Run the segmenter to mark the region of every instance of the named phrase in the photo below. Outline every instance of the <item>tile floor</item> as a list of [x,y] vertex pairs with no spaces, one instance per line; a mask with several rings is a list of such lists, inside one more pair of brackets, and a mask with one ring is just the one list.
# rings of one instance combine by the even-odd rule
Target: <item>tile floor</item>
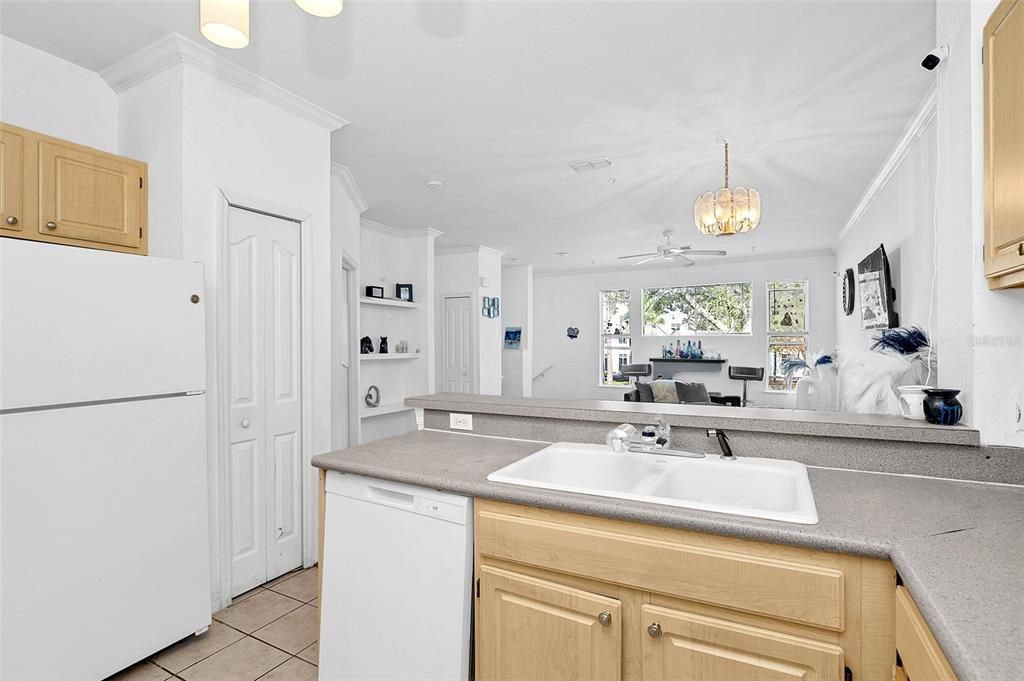
[[164,681],[171,679],[196,681],[317,681],[318,641],[317,567],[291,572],[236,598],[231,606],[213,615],[213,621],[208,632],[201,636],[194,636],[173,645],[106,681]]

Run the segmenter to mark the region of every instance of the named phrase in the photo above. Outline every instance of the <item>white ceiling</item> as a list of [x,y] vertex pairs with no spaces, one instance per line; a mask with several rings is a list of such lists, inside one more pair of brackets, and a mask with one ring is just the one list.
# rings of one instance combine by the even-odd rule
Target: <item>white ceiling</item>
[[[333,159],[351,168],[370,206],[365,216],[398,227],[434,227],[445,232],[439,245],[484,244],[544,269],[614,265],[618,254],[652,250],[664,229],[676,229],[678,243],[728,249],[731,257],[828,249],[935,77],[917,65],[934,43],[934,4],[930,0],[896,1],[619,2],[551,1],[348,2],[341,16],[324,20],[305,15],[289,0],[252,2],[252,46],[242,51],[216,51],[351,121],[333,140]],[[98,71],[175,30],[203,44],[197,29],[198,1],[66,2],[4,0],[0,5],[0,32]],[[692,198],[721,184],[721,134],[731,138],[731,184],[758,187],[765,213],[758,231],[724,240],[698,235],[692,225]],[[610,157],[613,167],[581,176],[571,171],[568,162],[594,157]],[[424,187],[430,178],[444,181],[442,191]]]

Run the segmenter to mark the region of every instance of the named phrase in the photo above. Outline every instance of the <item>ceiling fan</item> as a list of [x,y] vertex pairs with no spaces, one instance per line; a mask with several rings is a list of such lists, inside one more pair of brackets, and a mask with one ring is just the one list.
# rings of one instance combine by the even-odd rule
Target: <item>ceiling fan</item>
[[689,256],[724,256],[728,253],[724,250],[696,250],[689,246],[680,246],[672,244],[672,230],[662,232],[666,242],[658,246],[656,252],[622,256],[618,259],[644,258],[631,264],[635,266],[658,260],[674,261],[683,266],[693,266],[696,262]]

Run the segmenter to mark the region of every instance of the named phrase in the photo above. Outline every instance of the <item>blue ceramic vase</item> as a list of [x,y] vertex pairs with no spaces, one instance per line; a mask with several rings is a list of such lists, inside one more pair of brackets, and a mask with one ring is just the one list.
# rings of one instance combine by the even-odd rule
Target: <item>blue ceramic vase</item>
[[931,423],[941,425],[952,426],[959,422],[963,414],[963,408],[961,404],[956,398],[960,391],[952,389],[928,388],[923,390],[927,396],[922,404],[926,420]]

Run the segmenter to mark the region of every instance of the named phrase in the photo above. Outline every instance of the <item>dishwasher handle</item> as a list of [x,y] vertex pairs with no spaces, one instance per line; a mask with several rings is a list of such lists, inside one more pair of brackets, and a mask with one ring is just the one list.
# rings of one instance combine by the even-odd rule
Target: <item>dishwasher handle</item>
[[415,504],[416,497],[414,495],[395,490],[372,485],[368,485],[366,491],[368,500],[384,503],[390,505],[412,508]]

